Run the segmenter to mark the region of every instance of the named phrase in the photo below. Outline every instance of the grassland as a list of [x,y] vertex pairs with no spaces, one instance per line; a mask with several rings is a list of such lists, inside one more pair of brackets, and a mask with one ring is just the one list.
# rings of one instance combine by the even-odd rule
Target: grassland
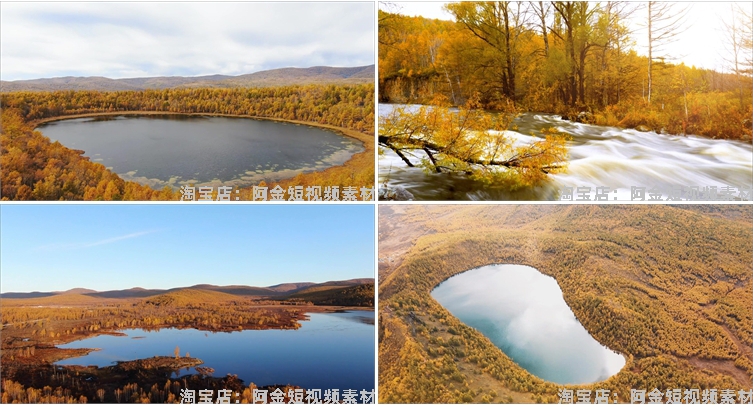
[[[374,285],[371,279],[355,279],[321,284],[305,283],[269,287],[223,286],[204,285],[166,290],[135,289],[101,292],[79,289],[56,293],[3,294],[0,304],[2,315],[2,402],[91,402],[95,401],[120,402],[176,402],[181,389],[190,383],[191,389],[230,389],[239,394],[238,400],[249,403],[254,385],[231,376],[219,378],[201,374],[179,379],[171,378],[172,372],[180,368],[201,364],[201,359],[161,358],[140,359],[108,367],[57,366],[52,363],[68,358],[85,355],[96,348],[62,349],[57,346],[101,334],[122,335],[119,330],[133,328],[156,330],[162,328],[194,329],[216,332],[268,329],[298,329],[309,313],[373,308]],[[100,389],[106,390],[100,398]]]
[[380,206],[379,222],[379,401],[385,403],[530,402],[558,402],[557,391],[563,387],[541,380],[524,370],[477,330],[466,326],[430,297],[430,291],[449,276],[487,264],[508,263],[529,265],[556,279],[570,308],[589,333],[602,344],[627,356],[627,364],[619,373],[600,383],[566,387],[573,389],[606,389],[617,394],[620,402],[630,401],[630,389],[661,390],[698,388],[751,389],[753,372],[753,278],[752,269],[753,207],[732,205],[716,206],[615,206],[512,206]]

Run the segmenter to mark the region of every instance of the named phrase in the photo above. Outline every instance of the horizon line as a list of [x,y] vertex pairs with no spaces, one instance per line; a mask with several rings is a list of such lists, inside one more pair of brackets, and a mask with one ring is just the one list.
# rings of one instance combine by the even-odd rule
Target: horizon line
[[80,78],[84,79],[89,78],[102,78],[112,80],[152,79],[153,78],[190,78],[194,79],[198,78],[216,76],[224,76],[230,78],[277,70],[288,69],[309,69],[322,67],[325,68],[337,68],[341,69],[358,68],[367,68],[372,66],[376,67],[376,63],[372,63],[367,65],[350,66],[317,65],[305,67],[287,66],[260,70],[234,75],[217,73],[209,74],[201,74],[193,76],[175,75],[138,76],[132,77],[122,77],[116,78],[105,76],[94,75],[88,76],[73,76],[69,75],[63,76],[41,77],[29,79],[17,79],[9,80],[3,79],[0,75],[0,81],[7,82],[14,82],[40,80],[45,80],[71,78]]
[[366,279],[375,280],[375,277],[353,277],[355,278],[333,280],[329,280],[320,282],[308,281],[296,281],[279,283],[266,286],[258,286],[242,284],[235,284],[221,285],[205,283],[201,283],[188,286],[182,286],[166,288],[146,288],[138,286],[120,289],[96,290],[84,287],[76,287],[65,290],[49,291],[14,291],[0,292],[0,295],[9,294],[32,294],[36,293],[43,294],[60,294],[79,289],[82,290],[90,290],[86,293],[98,293],[118,291],[138,290],[147,290],[166,291],[176,289],[184,289],[193,288],[199,286],[226,287],[241,287],[264,288],[269,288],[287,284],[299,284],[303,283],[318,284],[322,284],[330,282],[337,282]]

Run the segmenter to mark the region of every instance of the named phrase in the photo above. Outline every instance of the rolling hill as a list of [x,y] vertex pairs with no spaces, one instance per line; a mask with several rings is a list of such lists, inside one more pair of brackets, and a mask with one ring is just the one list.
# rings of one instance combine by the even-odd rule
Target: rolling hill
[[[331,281],[320,283],[304,282],[280,284],[268,287],[259,287],[239,285],[219,286],[208,284],[201,284],[188,287],[181,287],[169,289],[146,289],[138,287],[123,290],[97,291],[81,288],[60,292],[37,292],[23,293],[11,292],[0,294],[0,299],[12,299],[19,300],[44,299],[48,302],[57,302],[65,297],[78,296],[78,301],[101,298],[121,299],[130,298],[147,298],[161,296],[170,296],[177,297],[181,294],[208,293],[214,293],[231,297],[250,297],[284,299],[291,297],[298,292],[305,291],[313,288],[317,291],[324,291],[333,289],[339,289],[374,283],[374,279],[365,278],[347,280]],[[69,302],[77,300],[65,299]]]
[[186,288],[147,298],[142,301],[143,303],[158,306],[179,307],[198,302],[223,302],[236,300],[239,296],[217,291],[213,291],[191,288]]
[[107,302],[112,300],[105,298],[95,297],[90,295],[76,294],[58,294],[40,297],[18,298],[8,298],[2,297],[3,305],[20,305],[31,306],[50,307],[72,305],[77,305],[75,306]]
[[302,289],[315,285],[315,283],[307,282],[302,283],[285,283],[272,286],[268,287],[269,289],[273,291],[282,293],[294,291],[298,291]]
[[311,302],[317,305],[333,305],[356,306],[374,306],[374,282],[366,284],[362,284],[348,287],[332,286],[320,286],[308,288],[290,295],[289,298],[296,298]]
[[251,87],[271,87],[310,84],[354,84],[373,83],[375,75],[375,65],[355,67],[336,67],[320,66],[305,68],[286,68],[274,69],[236,76],[218,75],[212,75],[192,77],[172,76],[114,79],[103,77],[72,77],[44,78],[28,80],[8,81],[0,81],[0,92],[31,91],[82,90],[115,91],[179,88],[228,88]]

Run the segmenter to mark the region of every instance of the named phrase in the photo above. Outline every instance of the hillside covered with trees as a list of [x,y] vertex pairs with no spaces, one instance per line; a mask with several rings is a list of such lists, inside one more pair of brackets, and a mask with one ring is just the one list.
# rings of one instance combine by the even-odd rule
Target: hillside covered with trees
[[180,402],[180,388],[203,389],[233,389],[245,403],[252,403],[253,381],[242,382],[234,375],[211,377],[202,372],[182,378],[171,378],[173,371],[201,364],[201,360],[185,355],[176,347],[174,361],[161,357],[125,361],[108,367],[62,366],[53,364],[59,360],[86,355],[97,348],[60,348],[64,344],[99,335],[123,335],[122,330],[138,328],[150,331],[164,328],[195,329],[212,333],[251,330],[298,330],[311,313],[333,312],[355,308],[373,311],[374,298],[374,279],[353,279],[319,283],[296,283],[302,286],[279,292],[276,287],[226,286],[201,285],[163,290],[137,288],[99,292],[80,288],[61,292],[6,293],[1,297],[2,333],[2,403],[61,403],[110,402]]
[[112,79],[104,77],[61,77],[45,79],[6,81],[0,81],[0,91],[6,92],[25,91],[86,90],[109,91],[179,88],[232,88],[255,87],[276,87],[311,84],[325,84],[348,85],[373,83],[375,71],[374,65],[355,67],[339,67],[319,66],[307,68],[283,68],[267,70],[236,76],[216,75],[192,77],[170,76]]
[[[401,16],[399,5],[386,3],[379,12],[379,102],[428,104],[439,94],[458,107],[477,96],[483,109],[505,112],[510,103],[522,111],[545,112],[588,123],[678,134],[692,134],[715,138],[751,141],[753,106],[753,51],[751,10],[742,4],[720,3],[732,17],[725,20],[709,17],[709,29],[724,31],[727,40],[715,50],[723,56],[726,64],[724,72],[687,66],[668,47],[681,36],[688,21],[683,20],[688,4],[663,2],[467,2],[451,3],[446,6],[454,21]],[[648,35],[648,47],[645,51],[635,46],[639,28],[642,36]]]
[[311,287],[295,293],[290,296],[290,298],[300,299],[318,305],[368,306],[374,306],[374,283],[368,283],[355,286],[347,287],[333,286]]
[[[132,91],[85,91],[17,92],[0,94],[0,103],[3,107],[2,116],[0,180],[2,184],[1,198],[15,200],[167,200],[180,198],[180,192],[171,189],[157,190],[135,183],[124,181],[101,165],[81,156],[83,151],[71,150],[57,142],[53,143],[33,128],[39,123],[51,120],[82,115],[113,114],[131,112],[239,116],[275,119],[320,125],[337,130],[362,142],[365,150],[355,155],[343,165],[304,175],[278,183],[286,189],[288,185],[307,185],[372,186],[374,181],[373,161],[374,88],[372,84],[356,85],[313,85],[280,87],[231,89],[175,89]],[[251,189],[245,189],[242,194],[243,199],[251,199]]]
[[716,389],[747,390],[753,388],[753,310],[753,277],[751,273],[753,226],[753,207],[734,205],[626,205],[577,206],[528,205],[380,206],[379,221],[379,400],[386,403],[457,403],[462,402],[557,403],[559,385],[539,379],[518,365],[479,331],[462,323],[431,297],[431,290],[454,274],[489,264],[520,264],[530,266],[555,279],[575,317],[598,342],[626,357],[624,369],[602,382],[566,388],[591,390],[604,389],[616,394],[619,402],[630,402],[630,390]]

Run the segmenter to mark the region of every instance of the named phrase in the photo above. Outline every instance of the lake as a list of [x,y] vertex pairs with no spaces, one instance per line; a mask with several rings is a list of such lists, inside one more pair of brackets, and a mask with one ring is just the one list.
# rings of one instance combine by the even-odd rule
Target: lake
[[[401,186],[414,195],[415,200],[556,200],[562,187],[590,187],[589,195],[593,201],[597,187],[609,187],[618,191],[609,195],[609,200],[631,201],[631,186],[668,190],[663,193],[665,200],[673,186],[694,187],[753,187],[753,145],[739,141],[712,139],[696,136],[678,136],[566,121],[553,114],[523,113],[512,122],[518,127],[516,131],[509,130],[505,132],[518,146],[538,140],[530,134],[540,134],[541,129],[553,127],[573,137],[569,144],[569,163],[567,172],[550,175],[551,181],[538,187],[512,191],[471,180],[465,175],[426,173],[420,168],[410,168],[391,150],[384,148],[379,157],[379,184],[387,183],[391,187]],[[380,117],[389,114],[394,106],[390,104],[379,104]],[[414,151],[413,164],[417,163],[426,155],[421,151]],[[650,197],[646,191],[646,201]]]
[[625,358],[602,345],[591,336],[576,318],[566,303],[556,280],[529,266],[505,264],[485,266],[456,275],[443,282],[432,291],[431,296],[465,324],[474,328],[487,337],[515,362],[535,376],[559,384],[587,384],[605,380],[620,371],[625,364]]
[[280,180],[342,164],[354,154],[364,150],[361,142],[332,131],[316,127],[276,121],[241,118],[175,115],[125,115],[74,119],[51,122],[37,127],[45,136],[70,148],[82,150],[93,161],[101,163],[124,179],[135,181],[159,189],[167,185],[177,189],[182,185],[237,186],[244,187],[256,185],[263,180],[267,182]]
[[[334,313],[311,313],[309,321],[301,321],[301,327],[296,330],[250,330],[216,333],[197,330],[168,328],[151,331],[140,329],[130,329],[122,330],[127,336],[102,335],[58,346],[62,348],[101,348],[85,356],[63,360],[54,364],[61,365],[95,365],[101,367],[113,365],[115,361],[125,361],[158,356],[173,356],[176,345],[180,348],[181,356],[188,352],[190,356],[205,361],[201,366],[215,368],[214,377],[222,377],[228,374],[235,374],[247,384],[252,382],[259,386],[275,384],[289,384],[312,389],[374,389],[375,375],[375,332],[373,311],[350,311]],[[178,375],[195,374],[196,369],[182,369]]]

